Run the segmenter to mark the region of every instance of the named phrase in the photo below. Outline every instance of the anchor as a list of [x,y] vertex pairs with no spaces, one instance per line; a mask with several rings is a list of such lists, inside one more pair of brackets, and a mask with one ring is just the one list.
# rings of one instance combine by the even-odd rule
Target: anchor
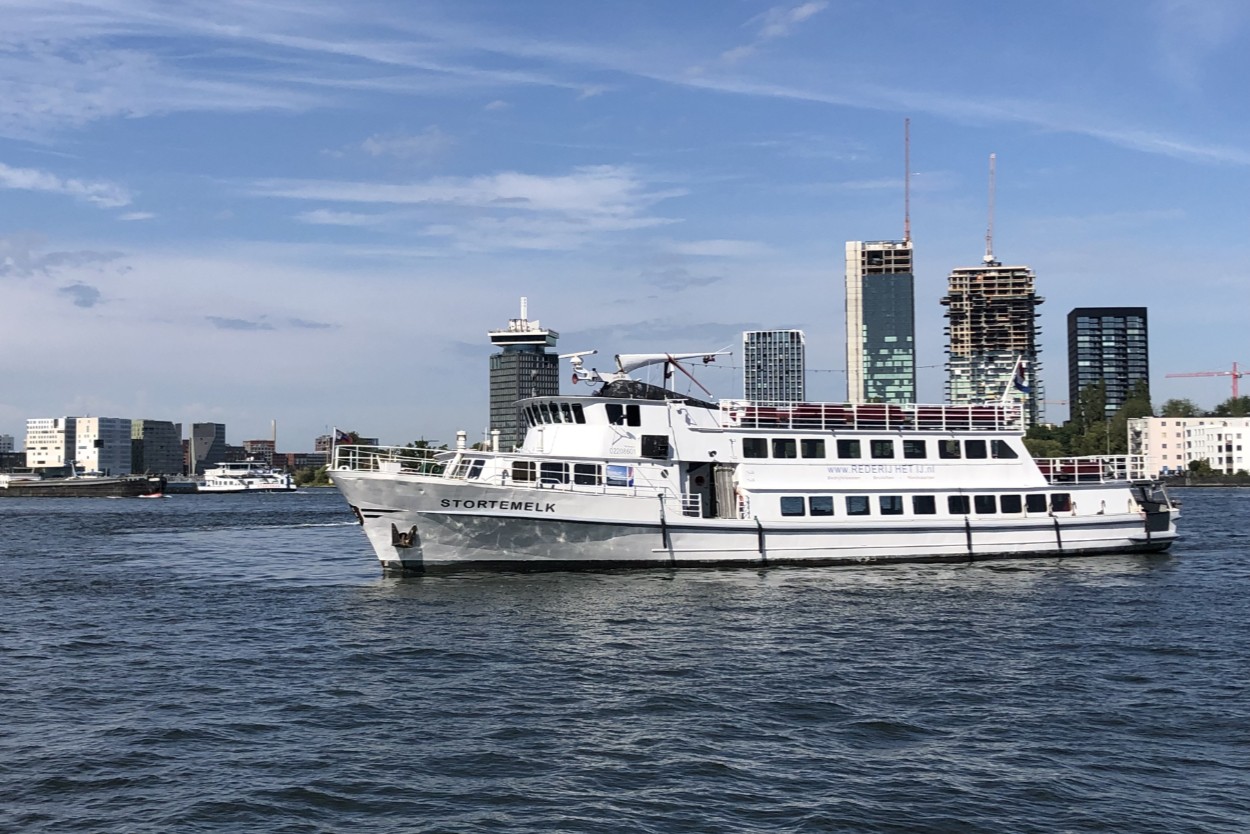
[[393,522],[391,526],[392,534],[392,545],[397,548],[405,549],[409,549],[415,546],[417,542],[417,529],[415,525],[411,527],[409,531],[401,532]]

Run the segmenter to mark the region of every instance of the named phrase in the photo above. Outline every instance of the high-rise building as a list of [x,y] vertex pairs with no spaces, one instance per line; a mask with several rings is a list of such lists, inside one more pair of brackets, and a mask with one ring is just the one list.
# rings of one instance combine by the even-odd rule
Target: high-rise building
[[214,466],[227,460],[226,433],[226,424],[210,423],[193,423],[189,442],[187,470],[189,474],[203,474],[206,468]]
[[846,243],[847,400],[853,402],[911,403],[916,399],[913,248],[911,241],[850,241]]
[[770,330],[766,331],[744,331],[743,336],[743,397],[754,402],[800,402],[805,400],[805,336],[802,330]]
[[79,471],[96,472],[111,476],[131,475],[132,449],[132,422],[129,418],[77,417],[76,422],[74,463]]
[[1147,308],[1142,307],[1096,307],[1072,309],[1067,318],[1068,344],[1069,406],[1075,415],[1081,391],[1100,382],[1106,383],[1105,417],[1110,418],[1123,405],[1139,382],[1149,385]]
[[557,396],[559,392],[558,355],[546,352],[546,348],[555,346],[559,336],[557,331],[542,328],[539,320],[529,321],[527,299],[522,297],[520,318],[510,320],[507,329],[488,332],[492,344],[500,348],[500,352],[490,355],[490,429],[500,431],[500,449],[511,450],[524,440],[524,423],[517,405],[518,400],[540,396]]
[[[1023,399],[1024,419],[1029,426],[1038,422],[1043,395],[1040,374],[1041,369],[1036,308],[1045,300],[1036,294],[1034,272],[1026,266],[1005,266],[988,255],[982,266],[953,269],[948,278],[948,292],[940,302],[947,307],[947,401],[952,404],[973,404],[999,401],[1007,391],[1013,399]],[[1014,390],[1011,383],[1018,363],[1022,363],[1025,393]]]
[[184,471],[181,435],[181,425],[170,421],[148,420],[131,420],[131,473],[148,473],[158,475],[178,474]]
[[0,434],[0,453],[12,453],[15,449],[15,439],[12,435]]
[[60,418],[27,418],[25,445],[27,460],[27,466],[35,468],[63,468],[73,460],[76,446],[76,417],[62,417]]

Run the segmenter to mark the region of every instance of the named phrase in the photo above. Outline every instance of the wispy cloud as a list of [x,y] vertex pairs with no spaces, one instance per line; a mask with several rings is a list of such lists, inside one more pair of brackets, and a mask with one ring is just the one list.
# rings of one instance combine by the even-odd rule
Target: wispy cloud
[[361,148],[368,154],[375,157],[386,156],[407,160],[429,158],[442,152],[454,145],[454,140],[434,125],[418,134],[378,134],[371,136],[361,144]]
[[332,329],[337,325],[323,322],[312,321],[296,318],[289,318],[288,322],[290,326],[301,329],[321,330]]
[[1193,90],[1199,86],[1205,73],[1205,65],[1213,55],[1239,42],[1250,22],[1250,7],[1240,0],[1159,0],[1155,5],[1156,36],[1165,76],[1174,84],[1183,89]]
[[57,289],[58,294],[69,297],[74,305],[83,308],[90,308],[101,302],[101,293],[97,288],[81,283],[77,283]]
[[0,277],[30,278],[36,276],[51,276],[61,271],[78,267],[91,267],[97,270],[120,259],[123,255],[118,252],[83,250],[69,250],[42,252],[46,242],[39,235],[23,233],[0,237]]
[[379,225],[384,219],[376,215],[347,212],[338,212],[325,209],[317,209],[298,214],[296,219],[304,223],[314,225],[326,225],[352,227],[365,227]]
[[151,220],[156,217],[155,213],[138,211],[136,212],[130,212],[119,215],[118,219],[124,221],[130,222]]
[[735,63],[755,54],[763,43],[773,40],[789,36],[797,26],[815,15],[828,6],[827,0],[813,0],[792,6],[776,6],[750,20],[748,25],[757,27],[757,34],[752,42],[735,47],[722,53],[721,59],[727,63]]
[[676,254],[691,256],[728,258],[750,258],[766,256],[772,252],[770,247],[758,241],[716,239],[718,240],[705,240],[674,242],[668,246],[668,250]]
[[104,208],[115,208],[127,205],[132,201],[126,189],[114,183],[102,181],[88,181],[72,178],[63,178],[51,173],[35,169],[10,167],[0,162],[0,189],[22,190],[63,195]]
[[213,316],[207,316],[206,318],[216,329],[235,331],[271,331],[275,329],[273,325],[264,321],[251,320]]

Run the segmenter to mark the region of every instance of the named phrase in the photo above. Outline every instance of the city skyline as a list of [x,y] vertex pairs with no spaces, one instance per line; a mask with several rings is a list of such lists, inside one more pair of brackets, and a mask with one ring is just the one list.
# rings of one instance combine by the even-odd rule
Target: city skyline
[[[509,317],[523,294],[570,351],[599,349],[602,369],[616,352],[694,352],[735,346],[745,330],[801,329],[807,334],[808,397],[840,400],[845,386],[844,241],[903,237],[903,118],[910,118],[918,400],[943,400],[945,275],[979,260],[987,224],[986,159],[998,155],[994,250],[1004,264],[1027,264],[1038,274],[1045,383],[1054,395],[1066,380],[1064,313],[1078,307],[1152,306],[1153,401],[1184,397],[1208,409],[1227,398],[1227,378],[1165,378],[1168,373],[1220,370],[1250,360],[1237,336],[1250,298],[1247,113],[1237,84],[1249,68],[1250,9],[1233,2],[1115,2],[987,9],[983,4],[902,2],[880,10],[833,2],[598,5],[364,2],[341,8],[227,0],[213,4],[143,0],[18,0],[5,5],[0,145],[0,433],[22,437],[27,417],[88,414],[229,425],[237,440],[268,436],[272,419],[294,449],[339,425],[401,444],[422,437],[451,444],[458,428],[479,441],[489,421],[484,334]],[[735,396],[742,356],[696,372],[718,396]],[[870,16],[892,45],[853,36]],[[1222,257],[1192,268],[1218,240]]]

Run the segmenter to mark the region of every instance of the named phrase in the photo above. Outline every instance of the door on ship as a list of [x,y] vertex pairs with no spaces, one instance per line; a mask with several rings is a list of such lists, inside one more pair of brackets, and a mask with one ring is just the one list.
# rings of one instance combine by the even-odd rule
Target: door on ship
[[700,515],[704,518],[716,518],[716,496],[713,479],[712,464],[708,463],[691,463],[687,465],[686,476],[686,494],[700,497]]

